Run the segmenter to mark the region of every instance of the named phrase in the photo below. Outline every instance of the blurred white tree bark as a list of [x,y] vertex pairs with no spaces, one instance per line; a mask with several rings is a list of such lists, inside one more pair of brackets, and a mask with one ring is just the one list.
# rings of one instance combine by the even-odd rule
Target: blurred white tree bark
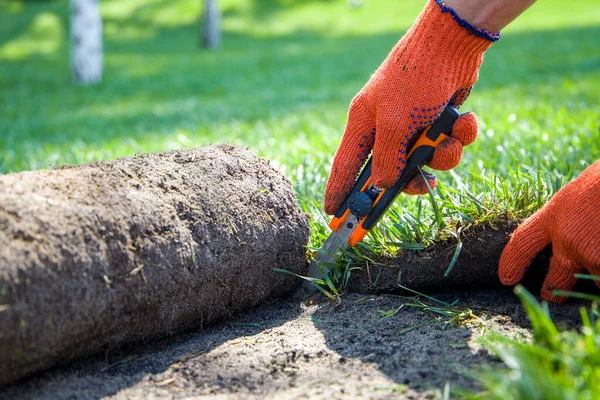
[[98,82],[102,80],[103,62],[102,29],[102,23],[99,8],[99,0],[71,0],[71,65],[75,81],[82,84],[88,84]]
[[217,0],[204,0],[204,13],[202,27],[202,42],[205,48],[214,49],[219,47],[221,43],[221,32],[220,25],[221,15]]

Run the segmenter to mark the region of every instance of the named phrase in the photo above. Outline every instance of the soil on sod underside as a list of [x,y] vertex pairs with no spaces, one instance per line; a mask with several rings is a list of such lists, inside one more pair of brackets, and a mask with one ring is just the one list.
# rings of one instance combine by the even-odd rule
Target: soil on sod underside
[[[483,364],[498,366],[502,365],[477,343],[477,338],[488,331],[498,331],[510,336],[528,336],[527,319],[518,300],[508,288],[484,291],[451,292],[435,295],[442,301],[460,300],[452,309],[472,310],[478,319],[466,316],[453,326],[437,315],[409,305],[415,302],[398,297],[354,294],[345,294],[340,304],[325,299],[307,300],[302,289],[289,297],[251,309],[236,318],[206,330],[106,353],[87,360],[40,374],[0,392],[0,398],[57,399],[71,398],[84,399],[114,398],[124,399],[216,397],[289,399],[302,398],[432,398],[432,391],[450,381],[451,387],[478,390],[477,384],[464,373]],[[570,303],[566,305],[549,307],[558,324],[575,325],[579,323],[578,308],[582,303]],[[398,310],[393,316],[382,320],[382,311]]]

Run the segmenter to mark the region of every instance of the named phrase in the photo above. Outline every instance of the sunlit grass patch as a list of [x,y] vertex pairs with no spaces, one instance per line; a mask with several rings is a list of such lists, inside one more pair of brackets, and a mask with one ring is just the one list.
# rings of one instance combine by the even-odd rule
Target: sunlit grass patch
[[51,12],[41,12],[34,18],[29,27],[20,34],[12,38],[0,46],[0,60],[4,59],[13,61],[24,60],[34,55],[51,55],[55,53],[64,45],[65,39],[65,32],[61,22],[57,15]]
[[506,369],[487,369],[475,375],[486,390],[476,395],[464,395],[469,398],[513,400],[529,399],[596,399],[600,390],[600,310],[595,302],[589,310],[585,308],[580,309],[583,326],[578,330],[570,330],[560,331],[551,320],[548,310],[544,305],[540,305],[523,287],[519,286],[514,290],[521,300],[532,324],[533,341],[509,339],[498,335],[494,335],[484,340],[483,344],[494,352],[505,363]]

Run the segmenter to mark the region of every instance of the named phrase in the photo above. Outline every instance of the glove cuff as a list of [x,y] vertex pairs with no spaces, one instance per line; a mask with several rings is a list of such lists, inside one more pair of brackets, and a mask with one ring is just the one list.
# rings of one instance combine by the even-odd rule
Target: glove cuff
[[428,0],[423,11],[405,36],[406,40],[411,41],[413,46],[419,51],[421,56],[427,57],[437,67],[443,67],[449,72],[449,76],[455,77],[460,80],[461,87],[469,88],[477,79],[479,68],[483,60],[483,53],[496,41],[500,38],[500,34],[491,32],[475,26],[460,18],[453,9],[446,6],[443,0]]
[[437,3],[442,12],[443,13],[447,13],[452,16],[456,23],[462,27],[467,31],[472,34],[476,36],[489,41],[493,43],[501,38],[500,32],[492,32],[482,28],[476,26],[461,18],[455,11],[455,10],[449,7],[445,4],[444,0],[432,0],[428,3]]

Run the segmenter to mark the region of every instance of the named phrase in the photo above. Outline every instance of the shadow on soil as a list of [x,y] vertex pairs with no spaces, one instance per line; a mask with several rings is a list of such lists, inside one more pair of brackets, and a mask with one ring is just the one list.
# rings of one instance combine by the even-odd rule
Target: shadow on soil
[[[378,369],[397,385],[405,385],[418,392],[434,389],[442,389],[445,383],[449,382],[451,387],[477,391],[479,387],[468,375],[483,364],[502,366],[499,361],[478,345],[477,340],[483,332],[498,332],[515,337],[523,337],[525,328],[530,324],[518,299],[507,289],[494,289],[486,291],[443,293],[434,297],[449,302],[460,299],[454,310],[465,314],[451,323],[451,317],[443,318],[435,312],[414,304],[409,301],[386,297],[369,296],[359,299],[360,304],[342,305],[337,311],[323,311],[322,319],[327,322],[316,324],[327,339],[327,347],[347,359],[357,358],[366,363],[376,363]],[[582,303],[574,303],[561,307],[551,307],[553,316],[559,325],[572,326],[580,324],[578,310]],[[447,308],[439,303],[422,299],[432,307]],[[397,312],[398,313],[384,320],[383,313]],[[328,322],[328,315],[337,314],[334,321]],[[469,310],[479,318],[468,315]],[[378,390],[374,385],[371,390]]]
[[[476,340],[483,332],[495,331],[511,336],[525,336],[528,320],[519,302],[509,288],[472,291],[450,291],[431,295],[441,302],[459,302],[450,309],[457,311],[472,311],[478,318],[466,314],[451,323],[431,308],[423,308],[412,298],[390,295],[379,296],[347,293],[339,304],[325,299],[309,300],[302,289],[284,299],[276,300],[250,310],[229,322],[224,322],[206,330],[116,350],[67,366],[56,368],[24,380],[0,393],[0,398],[63,398],[96,399],[114,395],[118,398],[144,399],[148,396],[178,398],[194,396],[231,395],[246,398],[294,398],[305,396],[312,398],[387,398],[400,393],[415,398],[427,398],[429,390],[442,387],[448,381],[452,386],[472,390],[479,389],[467,373],[482,364],[501,364],[479,346]],[[580,323],[578,308],[584,303],[571,301],[568,305],[550,307],[554,319],[560,327],[577,327]],[[532,279],[528,286],[533,293],[538,293],[540,282]],[[422,298],[423,302],[433,307],[448,308],[438,302]]]
[[[220,323],[209,329],[182,334],[169,338],[131,345],[115,349],[108,349],[103,353],[80,361],[57,367],[24,379],[0,391],[0,399],[32,398],[53,399],[75,398],[80,399],[98,399],[113,395],[150,377],[172,372],[187,375],[184,365],[192,360],[201,358],[227,342],[234,343],[239,339],[279,326],[300,315],[300,308],[284,299],[272,301],[252,309],[230,321]],[[224,386],[218,379],[209,383],[217,387]],[[237,385],[229,383],[234,391]],[[161,381],[157,381],[158,387],[161,387]],[[188,377],[193,378],[193,372]]]

